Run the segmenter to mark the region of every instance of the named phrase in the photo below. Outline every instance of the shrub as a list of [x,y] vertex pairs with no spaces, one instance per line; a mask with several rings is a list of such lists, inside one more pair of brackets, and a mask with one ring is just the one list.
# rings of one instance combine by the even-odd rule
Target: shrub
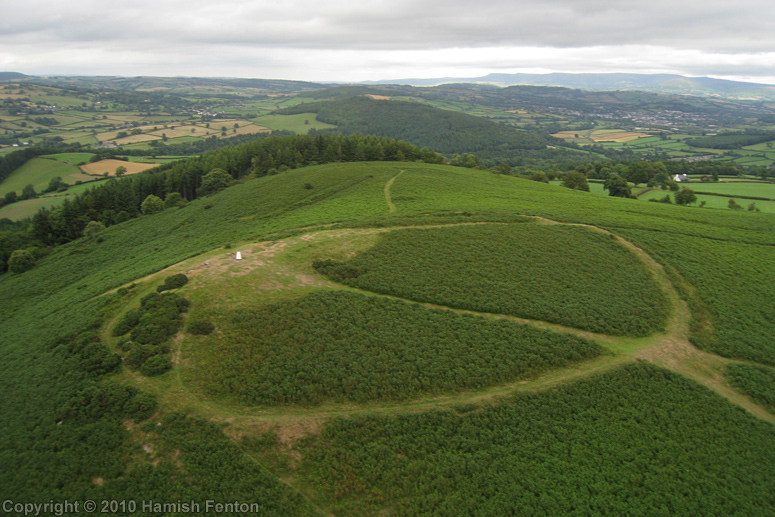
[[163,284],[157,287],[157,292],[161,293],[166,290],[174,289],[179,288],[185,285],[188,281],[188,277],[184,274],[183,273],[172,275],[166,278]]
[[653,198],[649,199],[649,201],[654,202],[664,203],[668,204],[672,204],[672,201],[669,195],[666,195],[662,198]]
[[230,174],[222,169],[217,168],[212,170],[202,177],[202,184],[197,190],[197,196],[204,196],[216,193],[224,189],[230,185],[233,179]]
[[129,367],[136,370],[142,367],[142,366],[149,358],[158,354],[158,347],[151,345],[138,345],[133,347],[126,356],[124,362]]
[[546,173],[545,173],[541,171],[535,171],[527,178],[533,181],[545,183],[549,183],[550,180]]
[[576,190],[585,191],[589,192],[589,187],[587,179],[585,175],[581,173],[573,171],[563,173],[562,178],[562,186],[568,188]]
[[180,325],[180,321],[175,319],[159,318],[154,318],[150,317],[141,322],[130,334],[131,340],[140,343],[152,345],[159,345],[176,333]]
[[141,205],[141,209],[144,215],[149,215],[154,214],[160,212],[164,210],[164,202],[157,196],[151,194],[147,196]]
[[132,309],[126,313],[124,317],[115,325],[111,333],[115,337],[123,335],[133,329],[140,321],[141,312],[137,309]]
[[151,395],[144,392],[140,392],[124,405],[125,415],[133,417],[134,421],[137,422],[147,419],[153,414],[157,407],[157,400]]
[[21,273],[29,270],[34,267],[36,260],[33,254],[27,250],[20,249],[12,252],[8,260],[8,269],[13,273]]
[[195,335],[208,335],[215,330],[215,326],[209,319],[205,318],[198,318],[191,321],[188,325],[187,329],[188,333]]
[[676,205],[687,205],[696,202],[697,198],[693,190],[686,188],[681,188],[680,190],[674,193],[674,197]]
[[171,369],[172,367],[171,361],[168,355],[159,354],[149,357],[140,368],[140,372],[144,375],[149,376],[157,376],[162,374]]
[[165,209],[175,207],[182,207],[186,205],[186,201],[179,192],[171,192],[165,197],[164,203]]

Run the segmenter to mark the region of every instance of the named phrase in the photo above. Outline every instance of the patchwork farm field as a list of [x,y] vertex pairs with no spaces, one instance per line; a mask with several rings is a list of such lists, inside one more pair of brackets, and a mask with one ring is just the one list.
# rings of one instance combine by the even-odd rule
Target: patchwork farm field
[[37,211],[43,208],[52,208],[60,205],[67,196],[44,196],[37,198],[14,203],[0,207],[0,219],[6,218],[11,220],[16,221],[33,216]]
[[613,129],[602,129],[598,130],[564,131],[551,135],[558,138],[575,140],[580,142],[606,142],[623,143],[636,140],[644,142],[651,137],[646,133],[628,131]]
[[77,166],[88,163],[95,153],[85,152],[82,153],[76,152],[74,153],[60,153],[48,155],[47,154],[46,158],[50,158],[67,163],[73,165]]
[[[715,195],[702,195],[701,193],[697,195],[697,204],[704,203],[703,208],[708,209],[718,209],[729,210],[729,200],[732,199],[739,205],[741,210],[746,210],[753,204],[754,210],[758,209],[762,212],[771,213],[775,213],[775,201],[752,200],[733,196]],[[667,194],[673,202],[674,199],[672,193],[668,191],[654,190],[641,195],[638,199],[647,201],[651,199],[663,199]]]
[[115,176],[117,167],[124,167],[126,170],[125,174],[136,174],[160,165],[156,163],[145,163],[111,159],[89,163],[80,166],[81,170],[92,176],[102,176],[106,174],[109,176]]
[[[216,194],[106,228],[97,239],[80,239],[54,249],[29,271],[0,278],[1,346],[0,450],[6,451],[0,483],[17,496],[86,492],[95,498],[127,497],[150,485],[159,501],[219,493],[225,498],[259,501],[269,515],[574,514],[765,514],[774,506],[775,415],[765,401],[771,387],[773,321],[775,215],[704,209],[612,198],[483,171],[419,163],[367,162],[306,167],[239,183]],[[155,345],[114,329],[142,304],[160,303],[159,286],[178,273],[188,280],[171,290],[185,311],[171,315],[173,338]],[[153,357],[166,367],[150,376],[132,365]],[[763,376],[744,372],[750,383],[731,379],[739,365],[763,367]],[[115,374],[93,373],[112,364]]]
[[718,194],[730,197],[742,196],[746,197],[767,198],[765,199],[775,200],[775,183],[751,182],[720,182],[718,183],[695,183],[691,184],[691,188],[698,192],[706,192]]
[[19,196],[25,186],[31,184],[35,189],[39,193],[46,188],[54,177],[61,177],[65,183],[72,184],[78,181],[91,181],[93,177],[83,172],[73,165],[54,159],[40,157],[32,159],[16,170],[0,184],[0,195],[4,195],[8,192],[15,191]]

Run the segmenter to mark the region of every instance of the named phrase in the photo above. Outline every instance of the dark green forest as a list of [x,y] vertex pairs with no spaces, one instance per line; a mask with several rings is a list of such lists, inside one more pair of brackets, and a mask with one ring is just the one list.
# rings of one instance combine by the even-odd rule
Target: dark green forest
[[457,154],[473,153],[486,164],[492,166],[503,162],[516,165],[526,158],[563,158],[562,151],[547,149],[548,144],[556,145],[555,140],[547,135],[531,133],[493,122],[487,119],[449,110],[443,110],[414,102],[376,100],[363,95],[344,99],[303,104],[277,111],[281,114],[316,113],[319,121],[337,125],[337,131],[347,134],[371,134],[391,138],[400,138],[417,146],[430,148],[450,158]]

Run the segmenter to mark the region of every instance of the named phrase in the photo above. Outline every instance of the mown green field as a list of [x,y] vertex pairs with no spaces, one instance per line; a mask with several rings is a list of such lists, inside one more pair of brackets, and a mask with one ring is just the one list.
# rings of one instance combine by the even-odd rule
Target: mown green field
[[41,193],[49,184],[50,180],[57,176],[62,178],[64,182],[72,185],[77,181],[89,181],[95,178],[83,173],[76,166],[57,160],[40,157],[30,160],[16,170],[0,184],[0,194],[4,195],[8,192],[14,191],[21,196],[22,189],[29,184],[33,185],[37,193]]
[[[718,209],[729,210],[729,200],[734,199],[737,204],[742,207],[742,211],[747,211],[749,206],[752,204],[762,212],[771,213],[775,213],[775,201],[754,200],[741,198],[736,198],[733,196],[727,197],[723,195],[707,195],[697,194],[697,200],[694,206],[698,206],[704,202],[703,208]],[[642,195],[637,199],[647,201],[651,199],[663,199],[666,195],[670,197],[671,202],[675,202],[673,193],[669,191],[653,190]]]
[[693,183],[688,186],[698,192],[707,192],[720,194],[731,197],[742,196],[767,198],[771,200],[775,200],[775,183],[739,182],[722,183]]
[[59,153],[45,156],[45,157],[54,159],[76,166],[81,165],[79,164],[89,163],[89,161],[94,155],[94,153],[79,153]]
[[36,212],[42,208],[52,208],[61,204],[67,195],[59,195],[57,196],[44,196],[33,199],[23,201],[19,201],[11,204],[0,207],[0,218],[7,218],[13,221],[18,221],[33,216]]
[[[94,239],[83,238],[54,249],[28,272],[0,276],[0,415],[0,486],[17,501],[72,497],[176,500],[188,498],[258,501],[266,515],[570,514],[696,515],[767,514],[773,506],[774,415],[722,380],[729,358],[772,364],[775,283],[769,273],[775,261],[775,216],[616,199],[482,171],[416,163],[372,162],[309,167],[243,182],[217,194],[107,228]],[[406,247],[422,244],[399,239],[429,230],[451,238],[453,231],[396,228],[484,222],[506,223],[533,250],[523,257],[498,252],[498,236],[479,234],[477,246],[497,248],[470,256],[482,274],[501,278],[521,257],[526,274],[563,278],[557,270],[610,277],[623,270],[622,295],[649,293],[648,281],[610,248],[578,228],[561,239],[551,232],[518,233],[538,226],[525,216],[592,225],[624,238],[659,263],[642,262],[665,289],[669,314],[664,330],[646,338],[586,335],[608,353],[543,370],[539,352],[523,360],[505,345],[487,348],[469,323],[480,320],[369,295],[309,293],[338,286],[313,269],[314,260],[346,261],[379,247],[379,238],[357,237],[356,231],[388,231]],[[172,273],[187,273],[192,280],[177,291],[192,302],[186,317],[210,317],[217,325],[211,336],[184,336],[169,343],[173,370],[152,378],[118,366],[123,351],[107,329]],[[413,342],[400,339],[384,355],[357,363],[368,346],[369,324],[383,332],[421,333]],[[239,386],[249,404],[206,393],[204,385],[210,373],[197,362],[217,355],[220,386]],[[455,329],[447,343],[470,338],[482,357],[467,358],[460,348],[423,350],[423,342]],[[382,365],[416,366],[418,374],[385,384],[373,372]],[[403,389],[426,374],[441,381],[433,389],[407,390],[389,402],[380,384]],[[477,369],[494,375],[511,359],[534,375],[477,380]],[[332,393],[365,391],[369,396],[307,398],[301,386],[314,391],[323,379]],[[458,235],[447,256],[437,247],[440,264],[465,256]],[[506,336],[517,327],[491,318],[482,326]],[[449,377],[471,384],[462,393],[443,383]],[[360,371],[365,380],[346,386],[348,371]],[[581,331],[550,329],[574,342]],[[608,293],[600,291],[588,303],[608,304]],[[209,339],[225,348],[197,352]],[[574,246],[552,252],[548,245],[564,241]],[[235,376],[234,372],[267,372],[268,377]],[[288,393],[269,404],[272,388]],[[380,267],[406,258],[384,256]],[[296,336],[289,320],[308,330]],[[551,256],[547,273],[536,262]],[[390,322],[392,313],[410,330]]]
[[0,218],[7,218],[16,221],[34,216],[35,213],[42,208],[53,208],[59,205],[68,197],[72,199],[73,196],[100,185],[110,180],[104,179],[96,181],[92,179],[83,183],[69,187],[65,192],[59,193],[48,193],[33,199],[16,202],[6,206],[0,207]]

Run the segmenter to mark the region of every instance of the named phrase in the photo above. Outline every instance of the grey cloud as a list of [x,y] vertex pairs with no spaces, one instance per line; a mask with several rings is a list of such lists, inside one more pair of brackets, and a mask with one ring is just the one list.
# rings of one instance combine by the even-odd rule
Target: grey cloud
[[308,74],[344,74],[350,71],[419,70],[426,76],[438,70],[535,69],[578,71],[671,71],[690,74],[775,75],[772,51],[775,47],[775,20],[769,16],[770,4],[760,0],[744,0],[733,3],[664,0],[617,2],[610,0],[478,0],[374,0],[358,2],[334,0],[325,3],[309,0],[266,1],[138,0],[128,3],[107,5],[99,0],[76,0],[66,3],[50,0],[33,0],[5,6],[0,25],[0,67],[26,66],[29,74],[37,66],[88,66],[92,73],[147,73],[192,75],[212,71],[209,75],[265,76],[316,79]]
[[573,47],[603,45],[642,44],[711,50],[751,51],[772,49],[774,23],[769,15],[770,5],[762,1],[726,2],[722,3],[689,1],[620,2],[591,0],[531,1],[486,0],[473,3],[467,0],[437,1],[376,1],[355,3],[336,0],[325,3],[308,0],[283,2],[199,1],[150,2],[146,0],[106,7],[104,3],[88,0],[68,3],[39,1],[36,9],[25,4],[4,15],[3,34],[17,34],[29,31],[52,33],[65,40],[122,39],[167,38],[182,42],[202,41],[211,43],[301,47],[305,48],[416,49],[447,48],[451,46],[522,46]]

